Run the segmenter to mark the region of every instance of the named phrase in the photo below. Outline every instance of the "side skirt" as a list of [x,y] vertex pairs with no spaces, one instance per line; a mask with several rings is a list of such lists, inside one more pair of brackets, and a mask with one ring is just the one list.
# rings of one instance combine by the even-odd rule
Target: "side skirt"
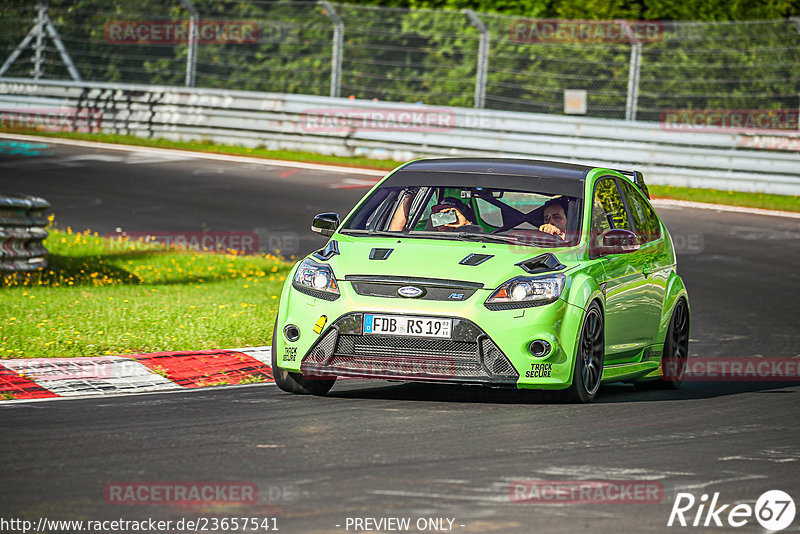
[[623,381],[635,381],[648,375],[652,375],[653,372],[659,373],[654,376],[660,376],[660,361],[645,361],[636,363],[611,365],[604,366],[602,379],[602,383],[618,382]]

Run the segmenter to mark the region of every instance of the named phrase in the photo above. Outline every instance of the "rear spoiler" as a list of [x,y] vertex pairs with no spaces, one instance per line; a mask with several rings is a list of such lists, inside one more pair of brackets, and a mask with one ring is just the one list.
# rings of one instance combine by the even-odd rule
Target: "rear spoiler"
[[638,171],[632,171],[618,170],[621,174],[632,177],[633,182],[648,199],[650,199],[650,195],[647,187],[644,180],[642,172]]

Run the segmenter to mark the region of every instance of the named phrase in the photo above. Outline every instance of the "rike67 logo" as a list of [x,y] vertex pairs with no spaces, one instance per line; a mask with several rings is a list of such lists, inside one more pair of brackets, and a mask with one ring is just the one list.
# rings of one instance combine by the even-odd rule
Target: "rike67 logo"
[[746,525],[754,519],[766,530],[775,532],[783,530],[790,526],[794,520],[796,512],[795,504],[791,496],[780,490],[770,490],[762,494],[757,500],[754,506],[744,503],[732,505],[720,503],[720,493],[716,491],[710,499],[708,494],[703,494],[698,501],[692,493],[678,493],[666,526],[697,527],[731,527],[738,528]]

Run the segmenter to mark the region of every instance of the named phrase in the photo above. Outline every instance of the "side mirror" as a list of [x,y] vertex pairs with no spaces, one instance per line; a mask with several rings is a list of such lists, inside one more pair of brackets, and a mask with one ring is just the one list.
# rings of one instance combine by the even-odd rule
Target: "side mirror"
[[329,237],[334,234],[340,223],[339,217],[337,213],[323,213],[315,216],[311,226],[311,230],[324,236]]
[[640,249],[640,245],[638,239],[635,233],[628,230],[620,229],[612,229],[603,233],[601,237],[602,243],[595,248],[595,252],[596,256],[612,254],[622,254],[634,252]]

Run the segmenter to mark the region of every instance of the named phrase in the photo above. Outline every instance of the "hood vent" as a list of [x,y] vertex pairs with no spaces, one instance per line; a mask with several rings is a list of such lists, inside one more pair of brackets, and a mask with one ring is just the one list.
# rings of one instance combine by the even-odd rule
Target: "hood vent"
[[480,264],[494,257],[494,255],[480,254],[470,254],[460,261],[459,264],[464,265],[475,266]]
[[518,266],[530,274],[537,274],[546,272],[563,270],[566,266],[559,261],[556,256],[551,253],[545,253],[516,264]]
[[321,261],[326,261],[330,260],[334,256],[340,254],[337,241],[335,240],[330,240],[324,248],[318,251],[313,254],[314,258],[315,258]]
[[372,260],[386,260],[389,256],[392,253],[393,249],[381,248],[374,248],[370,250],[369,259]]

